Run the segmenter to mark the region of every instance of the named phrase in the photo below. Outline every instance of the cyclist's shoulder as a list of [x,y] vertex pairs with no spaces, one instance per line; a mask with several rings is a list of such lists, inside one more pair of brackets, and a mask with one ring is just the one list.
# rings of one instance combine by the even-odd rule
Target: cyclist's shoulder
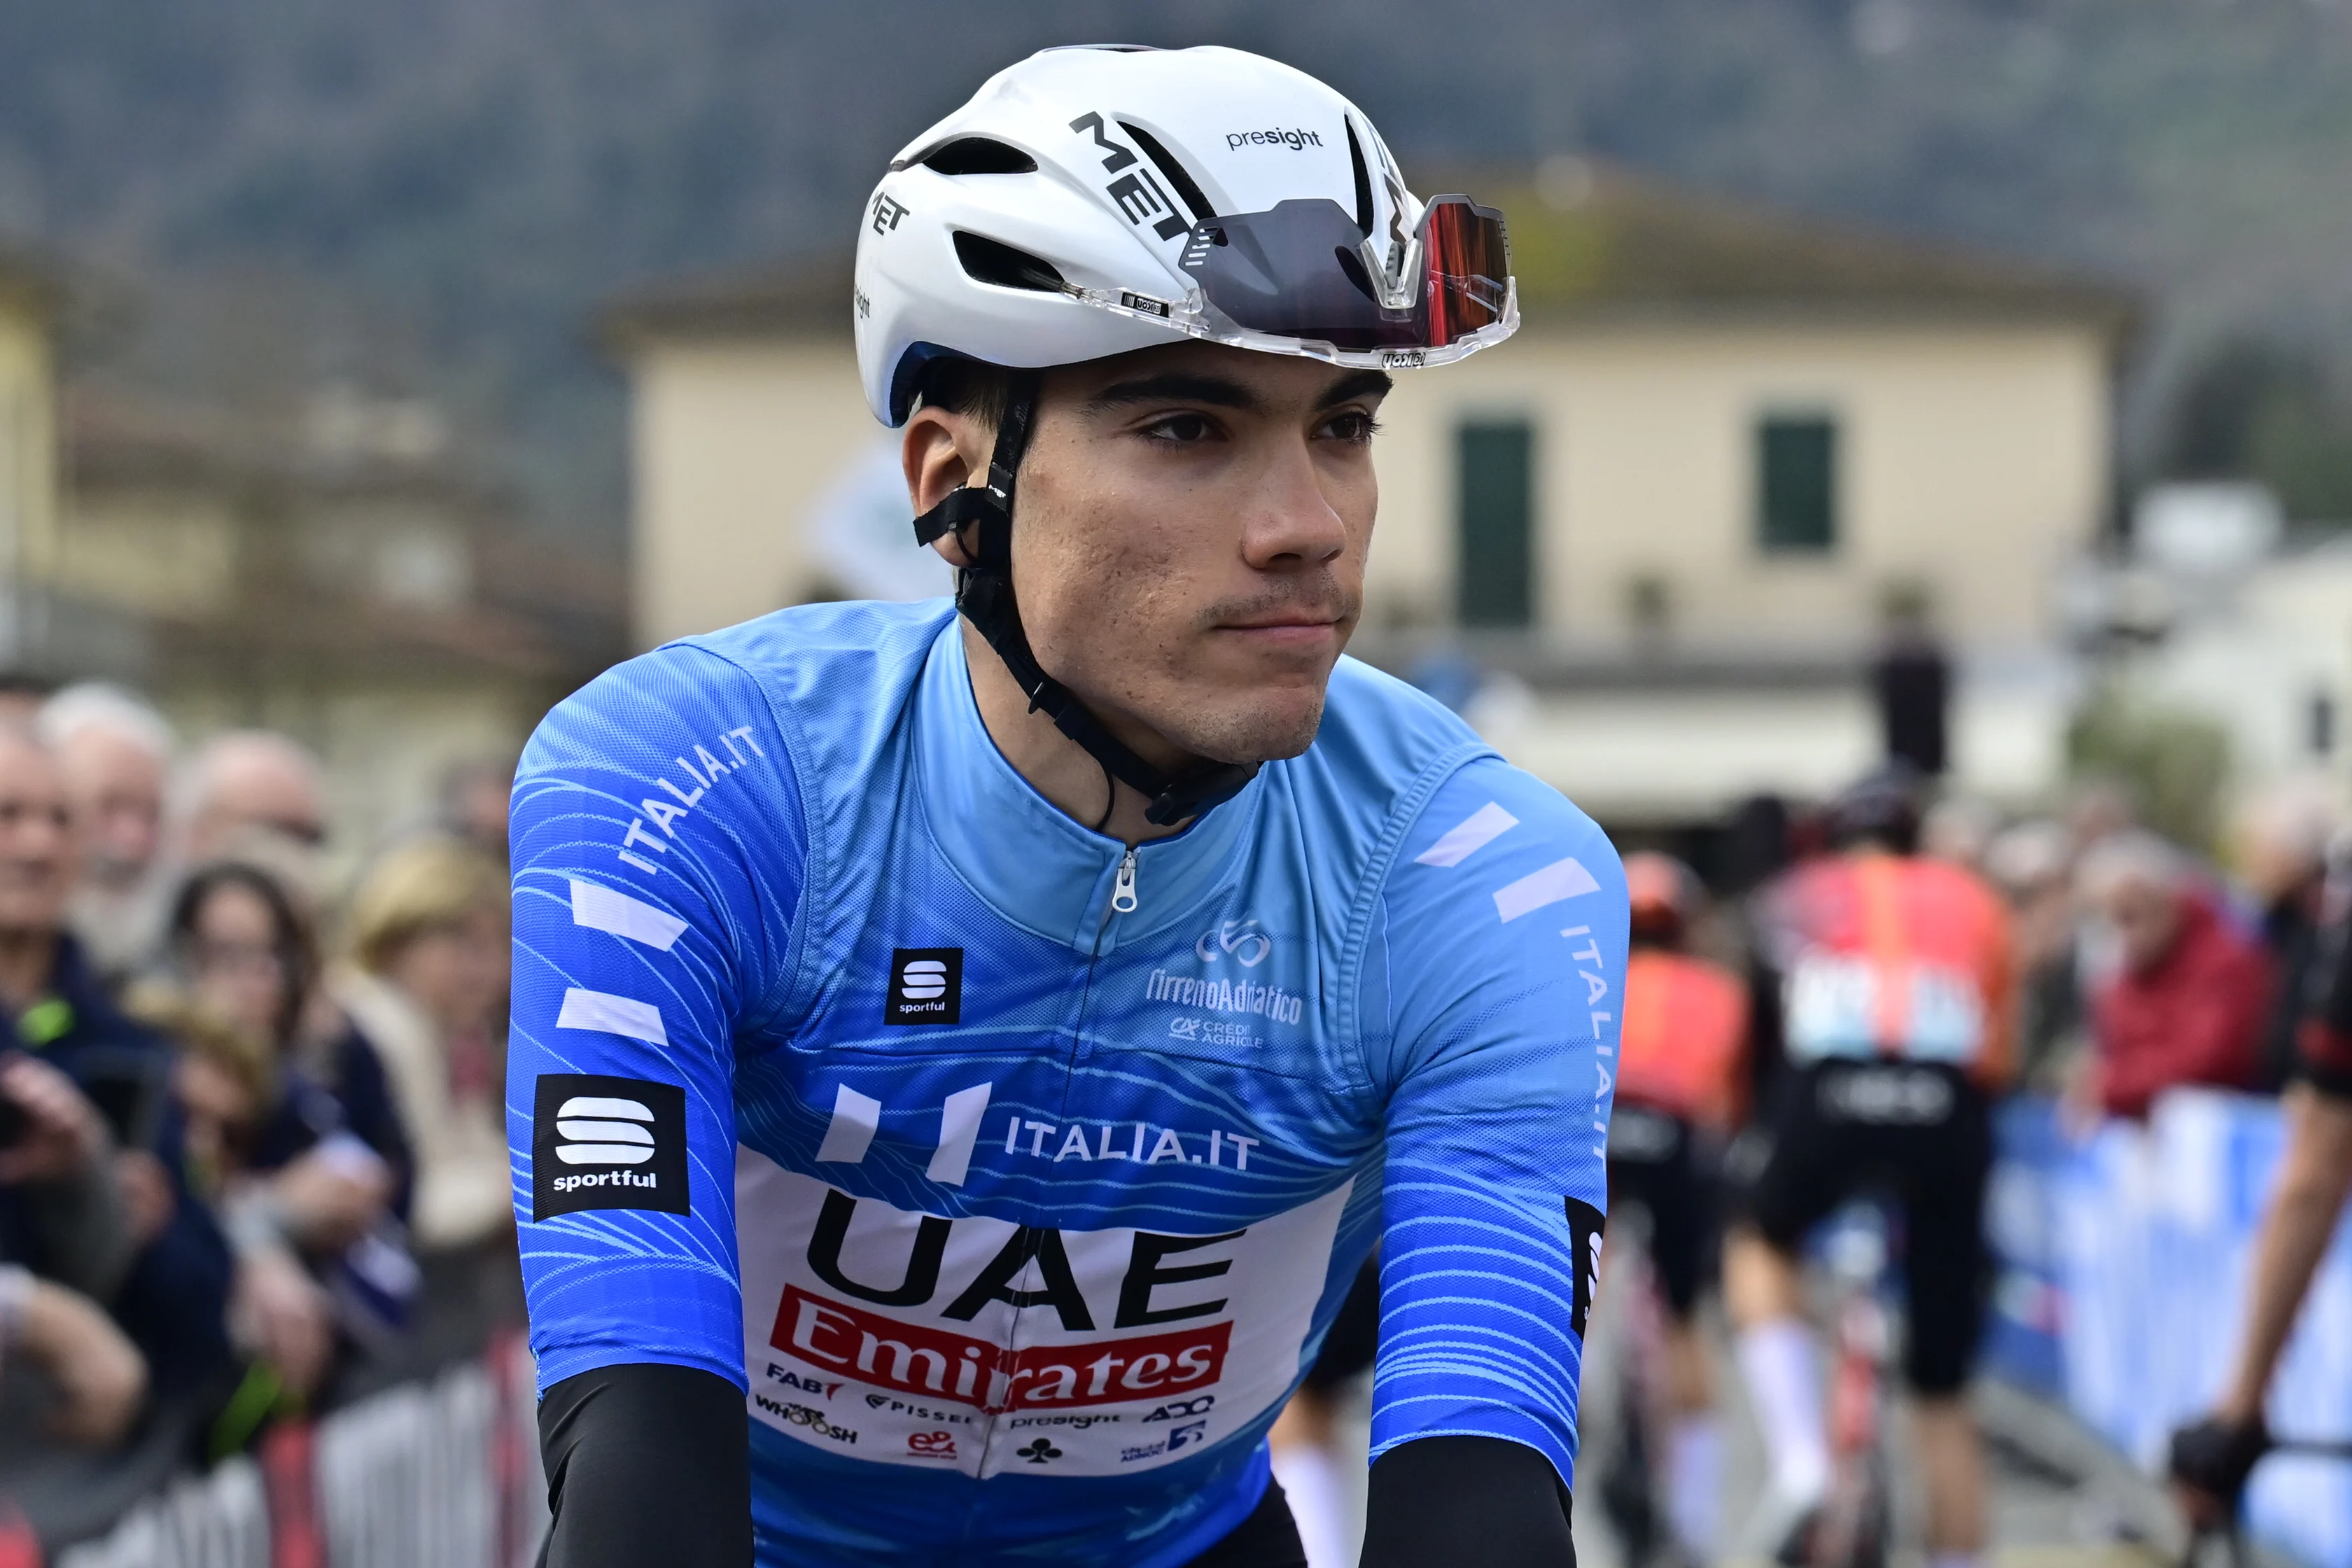
[[1747,981],[1727,965],[1700,954],[1654,948],[1636,948],[1628,957],[1628,988],[1654,984],[1687,988],[1712,1001],[1737,1001],[1744,1007],[1747,998]]
[[1331,673],[1322,721],[1312,748],[1283,767],[1295,773],[1318,775],[1331,786],[1368,797],[1395,798],[1416,786],[1432,768],[1475,755],[1484,749],[1475,732],[1449,709],[1407,683],[1352,658],[1341,658]]
[[1420,689],[1358,660],[1343,658],[1333,671],[1323,722],[1311,751],[1286,767],[1320,772],[1328,786],[1386,810],[1407,807],[1417,818],[1407,833],[1408,857],[1426,847],[1414,842],[1431,824],[1467,800],[1471,811],[1487,806],[1534,830],[1518,839],[1598,837],[1598,827],[1558,791],[1498,756],[1462,718]]
[[813,686],[820,683],[911,678],[954,613],[951,600],[932,599],[905,603],[859,600],[816,603],[788,607],[714,632],[681,638],[656,650],[653,657],[677,650],[697,650],[734,665],[757,679]]
[[1966,866],[1951,860],[1927,856],[1910,856],[1901,861],[1906,875],[1933,897],[1988,924],[2001,927],[2007,923],[2007,905],[2000,896],[1983,877]]
[[793,606],[717,631],[678,638],[613,666],[556,706],[540,724],[524,756],[524,771],[562,762],[586,744],[607,755],[641,748],[658,762],[677,743],[698,739],[712,724],[750,727],[760,737],[776,732],[775,705],[790,704],[797,714],[818,721],[828,709],[870,712],[877,697],[892,687],[910,685],[952,608],[945,600],[908,604],[844,602]]
[[1597,895],[1621,941],[1626,909],[1623,874],[1618,854],[1601,827],[1559,790],[1491,752],[1485,752],[1454,769],[1423,803],[1403,834],[1388,879],[1387,899],[1392,916],[1416,908],[1437,913],[1474,911],[1480,924],[1498,920],[1509,928],[1522,916],[1559,900]]

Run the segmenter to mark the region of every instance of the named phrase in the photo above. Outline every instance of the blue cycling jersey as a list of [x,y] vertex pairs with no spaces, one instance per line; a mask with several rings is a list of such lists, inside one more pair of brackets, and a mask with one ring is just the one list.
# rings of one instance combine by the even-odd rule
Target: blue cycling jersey
[[541,1385],[615,1363],[701,1367],[747,1387],[760,1561],[798,1564],[1183,1563],[1240,1522],[1265,1490],[1265,1436],[1376,1238],[1383,1245],[1373,1451],[1425,1435],[1478,1435],[1529,1444],[1571,1474],[1582,1326],[1597,1254],[1627,909],[1617,858],[1591,822],[1411,688],[1343,659],[1315,743],[1177,835],[1129,850],[1055,810],[1002,759],[977,712],[950,605],[811,605],[667,647],[613,669],[551,714],[524,755],[514,802],[515,967],[509,1110],[521,1243]]

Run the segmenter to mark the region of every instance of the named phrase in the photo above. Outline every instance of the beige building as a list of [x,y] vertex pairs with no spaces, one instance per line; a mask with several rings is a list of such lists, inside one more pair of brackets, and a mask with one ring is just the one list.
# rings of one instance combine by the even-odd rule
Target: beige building
[[[1552,162],[1532,182],[1475,176],[1461,183],[1507,211],[1526,326],[1515,341],[1451,368],[1400,374],[1379,447],[1383,499],[1358,653],[1402,669],[1454,649],[1489,676],[1472,715],[1506,751],[1612,821],[1696,821],[1752,789],[1820,793],[1870,763],[1879,742],[1862,675],[1895,607],[1924,613],[1960,658],[1955,766],[1964,784],[2017,797],[2053,782],[2071,688],[2053,647],[2053,595],[2063,566],[2092,544],[2109,507],[2112,380],[2131,304],[2113,290],[2001,261],[1890,241],[1694,197],[1573,162]],[[857,386],[848,330],[846,263],[680,288],[624,305],[608,323],[635,387],[633,626],[643,645],[839,589],[829,541],[850,468],[887,466]]]
[[331,386],[278,416],[58,384],[54,329],[77,280],[0,258],[0,669],[63,681],[95,674],[146,689],[194,741],[227,727],[280,728],[317,748],[327,763],[335,845],[347,861],[433,812],[443,775],[460,763],[510,763],[545,709],[620,654],[620,576],[598,559],[520,527],[496,495],[470,479],[430,407]]
[[147,689],[191,737],[240,725],[278,728],[318,748],[328,765],[338,847],[355,856],[432,813],[442,779],[457,766],[510,763],[546,709],[619,655],[620,581],[602,562],[518,525],[496,495],[467,478],[429,406],[329,387],[284,417],[79,390],[67,400],[63,500],[38,664],[51,674],[111,673]]

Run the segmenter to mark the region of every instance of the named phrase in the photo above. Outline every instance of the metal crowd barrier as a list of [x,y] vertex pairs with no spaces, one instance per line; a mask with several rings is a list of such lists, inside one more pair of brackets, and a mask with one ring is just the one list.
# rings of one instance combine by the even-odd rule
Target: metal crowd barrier
[[256,1458],[236,1458],[135,1508],[107,1536],[60,1552],[55,1568],[531,1568],[547,1525],[544,1478],[539,1462],[531,1363],[517,1345],[502,1344],[481,1361],[459,1365],[428,1384],[392,1388],[309,1426],[278,1428],[265,1439]]

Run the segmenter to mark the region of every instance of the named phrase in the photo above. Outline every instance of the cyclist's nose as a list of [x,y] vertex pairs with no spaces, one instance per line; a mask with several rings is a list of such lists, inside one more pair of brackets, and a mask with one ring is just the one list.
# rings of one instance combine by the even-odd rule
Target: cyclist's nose
[[1242,548],[1245,561],[1257,570],[1275,571],[1326,566],[1344,556],[1350,543],[1349,521],[1340,509],[1350,498],[1330,493],[1305,442],[1286,443],[1262,470],[1244,504]]

